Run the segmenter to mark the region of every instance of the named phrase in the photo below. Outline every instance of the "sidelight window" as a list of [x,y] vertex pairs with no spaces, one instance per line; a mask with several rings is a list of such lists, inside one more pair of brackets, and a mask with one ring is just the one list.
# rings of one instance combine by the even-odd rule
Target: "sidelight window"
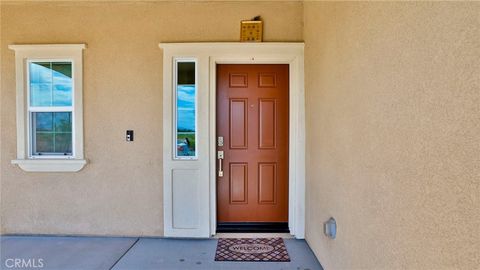
[[195,159],[197,156],[197,150],[196,146],[197,142],[197,95],[196,72],[196,64],[195,60],[177,59],[175,63],[176,78],[175,89],[175,103],[176,107],[175,128],[175,159]]

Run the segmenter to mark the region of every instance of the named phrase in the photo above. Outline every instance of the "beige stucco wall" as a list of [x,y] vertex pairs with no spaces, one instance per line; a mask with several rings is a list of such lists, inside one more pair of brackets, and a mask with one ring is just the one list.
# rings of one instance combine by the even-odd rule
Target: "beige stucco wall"
[[[480,259],[480,3],[464,2],[436,3],[319,3],[305,2],[305,17],[306,69],[307,151],[307,241],[326,269],[479,269]],[[322,234],[322,224],[332,215],[338,222],[338,238],[330,241]]]
[[[120,235],[162,235],[163,228],[162,169],[162,52],[158,47],[159,42],[210,41],[238,41],[240,20],[247,19],[260,14],[265,19],[264,36],[265,41],[300,41],[302,37],[303,4],[299,2],[196,2],[157,2],[151,1],[134,3],[122,2],[118,3],[96,2],[84,3],[34,3],[2,3],[1,18],[1,73],[2,77],[1,100],[1,233],[8,233]],[[88,47],[84,52],[84,108],[85,154],[90,163],[79,173],[26,173],[9,162],[16,157],[14,52],[6,48],[12,43],[87,43]],[[124,137],[126,129],[135,129],[135,141],[127,144]]]
[[[307,240],[326,269],[475,269],[480,263],[480,82],[480,16],[480,3],[373,3],[227,2],[169,2],[112,3],[91,1],[87,3],[37,3],[1,2],[1,59],[0,128],[1,233],[132,235],[162,235],[162,56],[158,42],[201,41],[237,41],[239,33],[239,21],[260,14],[265,18],[265,41],[300,41],[303,37],[306,43],[307,177]],[[25,173],[9,162],[16,156],[14,54],[6,45],[16,43],[84,43],[89,44],[85,52],[84,97],[85,153],[90,162],[81,172],[65,174]],[[337,239],[329,240],[322,233],[322,223],[333,215],[339,226]],[[135,143],[125,143],[125,129],[135,129]]]

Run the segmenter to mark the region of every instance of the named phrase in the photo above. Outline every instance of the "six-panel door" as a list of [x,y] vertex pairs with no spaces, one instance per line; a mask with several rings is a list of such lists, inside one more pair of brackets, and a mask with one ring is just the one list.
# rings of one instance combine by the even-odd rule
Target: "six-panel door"
[[223,64],[217,66],[217,136],[223,137],[223,146],[217,146],[217,151],[224,151],[224,158],[222,162],[223,176],[218,176],[218,172],[220,168],[217,160],[217,216],[218,222],[288,222],[288,186],[289,104],[289,66],[282,64]]

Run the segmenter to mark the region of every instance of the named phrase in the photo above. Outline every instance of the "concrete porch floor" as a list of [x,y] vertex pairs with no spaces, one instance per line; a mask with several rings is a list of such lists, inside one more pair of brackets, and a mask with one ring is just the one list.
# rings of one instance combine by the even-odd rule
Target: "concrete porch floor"
[[[124,269],[132,270],[143,269],[248,269],[322,270],[321,266],[305,241],[293,239],[284,239],[292,262],[218,262],[214,261],[217,239],[185,239],[96,237],[31,236],[0,236],[1,269],[12,269],[12,259],[36,260],[37,266],[23,269],[45,269],[78,270],[82,269],[93,270],[113,269],[117,270]],[[43,261],[43,268],[38,267],[39,259]]]

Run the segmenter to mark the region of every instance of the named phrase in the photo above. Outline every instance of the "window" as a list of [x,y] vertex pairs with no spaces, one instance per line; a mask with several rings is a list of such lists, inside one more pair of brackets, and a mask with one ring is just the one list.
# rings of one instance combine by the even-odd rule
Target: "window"
[[197,155],[196,145],[197,139],[196,127],[197,121],[196,105],[197,101],[196,76],[196,62],[193,60],[181,60],[177,59],[176,63],[175,105],[176,103],[175,140],[175,158],[180,159],[195,159]]
[[17,95],[17,159],[12,161],[26,171],[79,171],[86,163],[83,154],[83,126],[82,103],[82,52],[85,47],[85,44],[69,44],[67,45],[12,45],[8,47],[15,51],[16,63]]
[[72,62],[68,61],[56,62],[47,62],[29,61],[28,66],[28,82],[29,120],[31,129],[29,133],[30,153],[30,157],[34,158],[39,157],[72,157],[72,116],[74,109],[72,95],[73,90],[72,69]]

